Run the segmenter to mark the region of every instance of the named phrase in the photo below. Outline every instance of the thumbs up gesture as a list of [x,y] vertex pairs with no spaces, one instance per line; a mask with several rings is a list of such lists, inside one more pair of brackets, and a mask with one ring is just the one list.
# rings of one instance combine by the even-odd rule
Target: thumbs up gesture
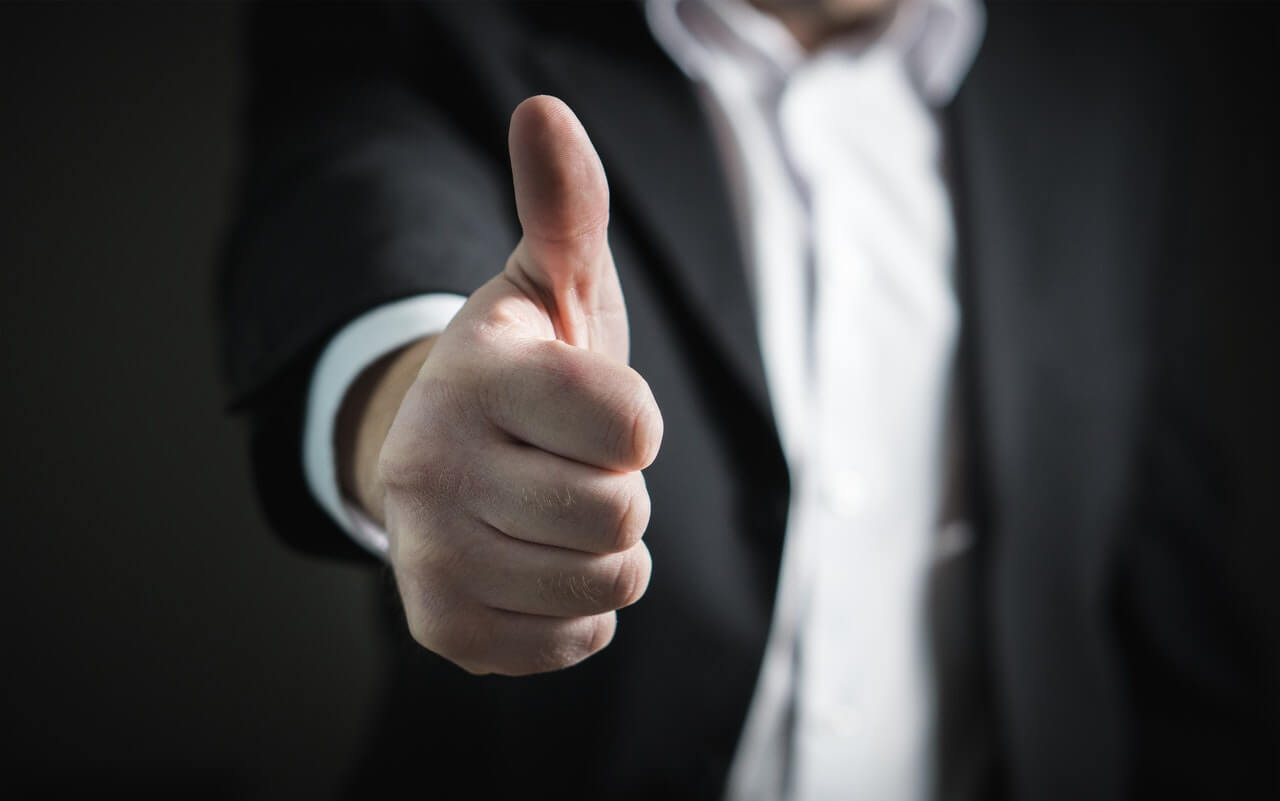
[[430,348],[403,396],[360,496],[387,528],[392,564],[412,635],[419,643],[473,673],[529,674],[567,667],[604,648],[614,636],[617,610],[638,600],[647,586],[652,562],[641,538],[649,518],[649,499],[640,471],[655,459],[662,435],[662,419],[646,382],[627,365],[629,324],[607,239],[609,189],[598,157],[576,116],[560,101],[541,95],[524,101],[512,115],[509,140],[515,195],[523,236],[500,273],[476,291]]

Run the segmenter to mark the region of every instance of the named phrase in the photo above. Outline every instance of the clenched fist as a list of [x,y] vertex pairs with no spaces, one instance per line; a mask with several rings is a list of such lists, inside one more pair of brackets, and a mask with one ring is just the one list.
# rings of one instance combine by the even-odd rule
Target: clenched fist
[[640,470],[654,461],[662,435],[662,419],[646,382],[628,366],[628,327],[623,299],[607,241],[608,187],[602,166],[582,126],[566,105],[545,95],[525,100],[512,115],[509,140],[515,195],[523,236],[500,273],[474,293],[441,335],[408,351],[379,378],[368,401],[356,405],[358,420],[349,456],[349,488],[388,531],[391,560],[412,635],[419,643],[471,672],[519,675],[565,668],[604,648],[615,634],[616,610],[641,598],[650,577],[650,556],[641,539],[649,518],[649,499]]

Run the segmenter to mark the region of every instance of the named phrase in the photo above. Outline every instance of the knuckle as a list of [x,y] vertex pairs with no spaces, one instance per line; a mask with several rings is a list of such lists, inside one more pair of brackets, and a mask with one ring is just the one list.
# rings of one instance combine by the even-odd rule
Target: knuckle
[[611,599],[615,609],[631,605],[640,599],[647,588],[651,567],[651,561],[647,550],[643,545],[639,545],[619,558],[611,588]]
[[605,433],[604,439],[611,461],[617,466],[630,466],[635,460],[635,441],[636,419],[635,412],[629,400],[619,400],[609,410],[604,429]]
[[440,427],[440,420],[436,419],[425,423],[412,437],[390,434],[379,453],[376,468],[380,482],[386,489],[422,498],[433,498],[448,487],[445,479],[457,472],[454,464],[457,460],[459,448],[447,440],[445,432]]
[[[525,307],[527,300],[523,297],[504,295],[488,305],[476,325],[470,332],[472,346],[484,349],[502,348],[510,339],[512,330],[521,327],[528,317],[528,313]],[[507,270],[511,268],[511,258],[508,258]]]
[[613,527],[613,536],[609,544],[611,553],[619,553],[629,550],[641,540],[649,522],[651,510],[650,498],[644,485],[643,478],[639,473],[633,473],[634,478],[628,481],[626,489],[613,499],[609,513],[609,520]]
[[597,606],[601,602],[599,586],[587,575],[574,572],[558,572],[537,577],[536,586],[539,597],[544,604],[560,608],[580,608]]
[[656,459],[663,438],[664,426],[662,416],[648,384],[641,377],[642,390],[639,394],[638,408],[634,418],[632,432],[632,447],[636,462],[639,467],[646,467]]
[[416,587],[431,588],[432,595],[443,596],[452,592],[454,577],[462,574],[453,569],[463,555],[457,541],[461,538],[450,535],[448,526],[430,522],[424,515],[414,514],[409,526],[396,526],[396,547],[392,564],[403,577],[411,580]]
[[563,523],[572,519],[572,513],[579,504],[579,491],[570,483],[557,486],[542,487],[526,485],[519,487],[516,507],[522,516],[535,517],[557,523]]
[[616,629],[617,613],[611,612],[590,618],[591,625],[588,631],[585,647],[585,657],[597,653],[609,645],[613,638]]
[[569,667],[588,655],[581,652],[576,638],[561,634],[550,636],[540,645],[532,659],[531,672],[547,672],[559,670]]
[[613,421],[613,441],[620,461],[638,469],[649,465],[656,456],[662,437],[662,421],[648,384],[634,370],[630,370],[631,378],[617,405],[617,415]]
[[533,672],[546,672],[564,669],[578,663],[606,647],[612,639],[617,617],[613,612],[603,614],[574,620],[544,638],[533,659]]
[[409,418],[411,425],[402,426],[402,433],[395,444],[406,460],[423,472],[429,468],[437,470],[460,451],[466,452],[465,445],[473,439],[478,425],[483,420],[477,411],[477,400],[491,383],[476,364],[466,362],[462,365],[449,364],[446,375],[419,376],[411,395],[403,403],[413,403],[416,407]]
[[489,652],[493,639],[493,624],[468,591],[464,571],[456,568],[463,558],[464,549],[456,548],[446,543],[434,542],[417,548],[412,558],[393,565],[397,584],[410,636],[419,645],[472,672],[490,672]]
[[473,510],[491,503],[492,493],[491,466],[481,453],[461,447],[444,447],[427,440],[421,446],[421,454],[410,463],[396,456],[387,456],[378,463],[382,481],[387,493],[387,504],[396,506],[416,528],[431,524],[415,538],[424,542],[453,541],[441,527],[441,520],[455,520],[465,510]]
[[610,533],[604,545],[605,553],[618,553],[627,550],[632,543],[633,535],[632,516],[631,512],[634,502],[630,492],[613,497],[606,506],[604,529]]

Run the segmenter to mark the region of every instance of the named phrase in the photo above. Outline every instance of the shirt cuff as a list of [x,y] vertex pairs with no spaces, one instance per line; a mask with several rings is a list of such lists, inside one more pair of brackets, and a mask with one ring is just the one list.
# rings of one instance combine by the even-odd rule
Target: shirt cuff
[[385,559],[388,547],[386,533],[353,503],[343,497],[339,486],[334,442],[337,417],[347,390],[362,372],[384,355],[421,338],[442,331],[467,299],[459,295],[440,293],[412,297],[378,307],[362,315],[341,329],[329,343],[317,361],[309,386],[304,423],[302,457],[305,480],[315,500],[354,541],[376,556]]

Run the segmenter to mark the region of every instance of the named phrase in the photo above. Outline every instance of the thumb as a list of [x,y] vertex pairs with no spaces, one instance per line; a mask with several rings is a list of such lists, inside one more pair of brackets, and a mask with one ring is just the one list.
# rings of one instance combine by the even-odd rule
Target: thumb
[[609,189],[601,162],[582,125],[566,104],[551,96],[536,96],[521,102],[511,117],[509,142],[516,206],[524,235],[503,270],[507,278],[547,311],[559,339],[573,345],[607,353],[625,361],[628,353],[628,327],[620,285],[608,245]]

